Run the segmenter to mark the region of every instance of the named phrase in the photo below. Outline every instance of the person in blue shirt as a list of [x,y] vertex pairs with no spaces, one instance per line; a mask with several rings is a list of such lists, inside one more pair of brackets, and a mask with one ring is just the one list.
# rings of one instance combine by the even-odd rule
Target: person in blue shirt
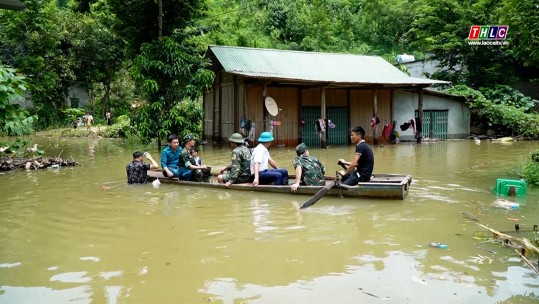
[[179,159],[181,151],[179,148],[179,137],[175,134],[171,134],[168,138],[168,145],[162,150],[161,155],[161,166],[163,169],[163,175],[166,177],[176,177],[182,180],[190,180],[191,176],[191,171],[182,166],[179,166]]

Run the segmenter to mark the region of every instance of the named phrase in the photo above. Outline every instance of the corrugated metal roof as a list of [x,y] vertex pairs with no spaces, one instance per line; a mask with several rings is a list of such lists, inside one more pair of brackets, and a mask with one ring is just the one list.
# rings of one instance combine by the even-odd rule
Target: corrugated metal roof
[[294,51],[224,46],[209,46],[206,56],[214,55],[226,72],[256,78],[280,79],[291,81],[318,82],[348,85],[356,84],[365,85],[373,84],[380,85],[429,85],[448,82],[435,80],[410,77],[379,56],[370,56],[349,54]]
[[0,9],[4,9],[15,10],[20,11],[25,9],[25,5],[21,2],[17,0],[0,0]]

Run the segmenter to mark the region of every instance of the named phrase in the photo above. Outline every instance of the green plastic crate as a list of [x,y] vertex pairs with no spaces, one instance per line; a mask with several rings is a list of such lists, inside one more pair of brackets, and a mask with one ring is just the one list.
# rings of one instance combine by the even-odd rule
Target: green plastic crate
[[515,188],[515,194],[517,197],[526,195],[526,182],[523,180],[514,180],[498,178],[496,184],[496,193],[499,195],[507,196],[509,195],[510,187],[514,186]]

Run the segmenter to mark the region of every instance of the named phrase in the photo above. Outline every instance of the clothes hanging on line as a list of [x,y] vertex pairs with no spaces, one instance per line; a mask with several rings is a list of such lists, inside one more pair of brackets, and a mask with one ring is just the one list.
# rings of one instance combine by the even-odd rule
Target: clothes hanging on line
[[249,141],[253,142],[255,141],[256,133],[256,126],[255,128],[256,123],[255,122],[251,122],[251,126],[249,131],[248,132],[248,137]]
[[331,129],[335,128],[337,126],[330,120],[328,120],[328,128]]
[[326,124],[324,119],[317,119],[314,123],[316,132],[319,133],[324,132],[326,129]]
[[389,136],[391,143],[397,144],[398,142],[399,144],[399,139],[400,135],[398,131],[397,130],[397,122],[398,121],[394,120],[391,129],[392,127],[392,129]]
[[384,140],[389,137],[393,129],[393,125],[389,124],[386,122],[384,125],[382,132],[382,136]]
[[416,133],[416,124],[415,119],[411,119],[401,125],[400,126],[401,131],[405,131],[409,129],[411,127],[414,134]]

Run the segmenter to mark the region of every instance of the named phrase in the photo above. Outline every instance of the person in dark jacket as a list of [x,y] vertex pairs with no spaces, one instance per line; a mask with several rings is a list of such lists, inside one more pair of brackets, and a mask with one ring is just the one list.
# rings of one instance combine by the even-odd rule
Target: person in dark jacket
[[[127,174],[128,184],[145,184],[147,181],[147,171],[151,169],[157,169],[158,165],[156,162],[148,152],[143,153],[139,151],[135,151],[133,154],[133,161],[126,166],[126,170]],[[144,157],[150,160],[151,164],[144,163]]]

